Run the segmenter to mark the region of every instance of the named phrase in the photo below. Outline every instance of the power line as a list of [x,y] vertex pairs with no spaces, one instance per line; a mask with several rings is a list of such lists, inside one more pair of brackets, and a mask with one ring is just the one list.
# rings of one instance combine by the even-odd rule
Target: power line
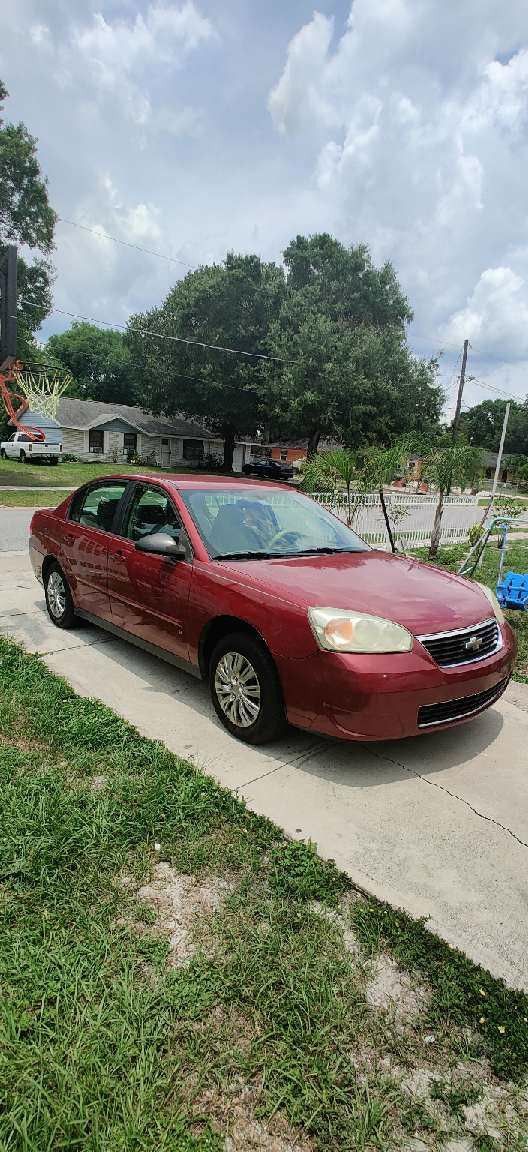
[[195,266],[180,258],[170,256],[128,241],[105,232],[98,228],[93,228],[60,216],[56,219],[61,223],[66,224],[89,233],[101,239],[106,239],[146,254],[157,257],[167,262],[179,264],[184,266],[191,270],[195,270]]
[[[52,307],[51,312],[58,313],[73,319],[112,329],[119,329],[129,332],[134,332],[145,337],[155,338],[221,352],[233,355],[239,355],[251,359],[277,362],[287,364],[301,364],[299,360],[288,359],[259,352],[253,352],[205,342],[179,336],[156,332],[144,328],[134,327],[116,322],[110,322],[100,319],[76,313],[57,307]],[[25,298],[20,298],[20,302],[30,307],[40,307]]]

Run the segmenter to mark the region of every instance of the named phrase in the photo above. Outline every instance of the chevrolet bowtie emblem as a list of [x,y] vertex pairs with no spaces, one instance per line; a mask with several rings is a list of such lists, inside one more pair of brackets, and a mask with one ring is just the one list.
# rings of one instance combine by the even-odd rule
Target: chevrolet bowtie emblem
[[481,637],[476,635],[472,635],[466,642],[465,645],[465,649],[469,651],[475,652],[479,650],[482,645],[483,641]]

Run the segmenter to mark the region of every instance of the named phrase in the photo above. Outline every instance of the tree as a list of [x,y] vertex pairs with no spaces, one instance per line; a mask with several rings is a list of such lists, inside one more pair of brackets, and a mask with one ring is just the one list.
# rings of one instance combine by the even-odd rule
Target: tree
[[482,455],[481,450],[460,439],[454,441],[448,432],[441,437],[424,452],[421,469],[422,477],[434,485],[438,490],[438,499],[429,551],[429,558],[433,558],[437,555],[441,536],[441,527],[445,496],[452,486],[477,482],[482,474]]
[[504,459],[505,463],[514,482],[522,491],[528,490],[528,456],[524,455],[519,455]]
[[30,263],[19,257],[18,268],[18,326],[17,349],[20,359],[31,359],[35,350],[33,335],[51,309],[51,268],[49,257],[53,247],[53,236],[56,216],[48,201],[47,182],[42,175],[37,155],[37,143],[22,123],[16,124],[5,123],[1,116],[2,106],[9,93],[0,80],[0,246],[10,242],[25,246],[38,255]]
[[[179,413],[202,419],[224,439],[224,468],[231,470],[235,437],[244,434],[254,435],[263,422],[262,374],[259,359],[199,347],[199,342],[226,346],[246,352],[265,351],[270,322],[277,316],[285,291],[284,270],[271,263],[263,263],[257,255],[242,256],[229,253],[222,264],[201,267],[176,284],[160,308],[131,318],[127,332],[127,343],[138,371],[142,402],[155,411],[172,415]],[[189,344],[144,335],[150,331],[171,337],[181,335],[197,343]]]
[[388,536],[392,551],[396,550],[389,512],[385,499],[384,486],[391,482],[397,472],[407,463],[411,449],[410,443],[405,439],[389,448],[372,447],[357,453],[345,448],[318,453],[307,459],[303,467],[302,486],[307,491],[333,491],[337,494],[345,490],[347,497],[347,524],[351,526],[357,505],[352,498],[352,490],[363,493],[376,490],[379,496]]
[[[461,414],[460,428],[469,443],[492,452],[498,452],[507,401],[501,399],[486,400]],[[510,412],[505,443],[505,451],[517,454],[528,454],[528,404],[511,401]]]
[[75,382],[75,392],[82,399],[128,404],[136,403],[136,391],[135,372],[130,351],[122,334],[112,329],[102,330],[92,324],[76,321],[68,330],[61,334],[51,336],[45,346],[48,359],[67,368],[71,373]]
[[437,362],[416,360],[406,344],[406,328],[413,315],[390,263],[376,270],[365,245],[348,248],[324,233],[309,238],[298,236],[283,253],[287,274],[287,289],[278,319],[272,323],[268,343],[271,352],[289,363],[267,366],[267,403],[275,433],[308,436],[308,455],[316,453],[321,435],[340,439],[350,448],[377,441],[389,444],[408,431],[422,432],[438,425],[443,394],[435,382]]

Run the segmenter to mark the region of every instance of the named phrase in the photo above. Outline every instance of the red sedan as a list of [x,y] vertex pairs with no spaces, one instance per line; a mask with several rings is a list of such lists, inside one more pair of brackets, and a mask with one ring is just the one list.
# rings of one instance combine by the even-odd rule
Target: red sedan
[[215,711],[231,733],[252,744],[276,738],[287,721],[302,728],[352,740],[382,740],[415,735],[462,722],[497,701],[508,683],[515,653],[515,639],[493,594],[485,587],[403,557],[372,549],[341,521],[298,492],[277,484],[201,476],[123,477],[116,475],[83,486],[54,510],[37,510],[31,523],[30,554],[36,577],[44,583],[48,613],[56,626],[69,629],[80,616],[209,681]]

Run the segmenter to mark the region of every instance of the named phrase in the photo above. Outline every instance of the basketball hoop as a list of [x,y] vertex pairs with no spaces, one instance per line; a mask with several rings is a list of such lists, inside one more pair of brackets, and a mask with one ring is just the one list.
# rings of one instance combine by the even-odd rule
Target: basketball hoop
[[39,370],[35,372],[15,369],[13,376],[20,392],[27,401],[27,410],[32,410],[50,419],[55,420],[57,416],[58,408],[61,397],[68,389],[73,380],[69,373],[60,377],[53,369],[49,371]]

